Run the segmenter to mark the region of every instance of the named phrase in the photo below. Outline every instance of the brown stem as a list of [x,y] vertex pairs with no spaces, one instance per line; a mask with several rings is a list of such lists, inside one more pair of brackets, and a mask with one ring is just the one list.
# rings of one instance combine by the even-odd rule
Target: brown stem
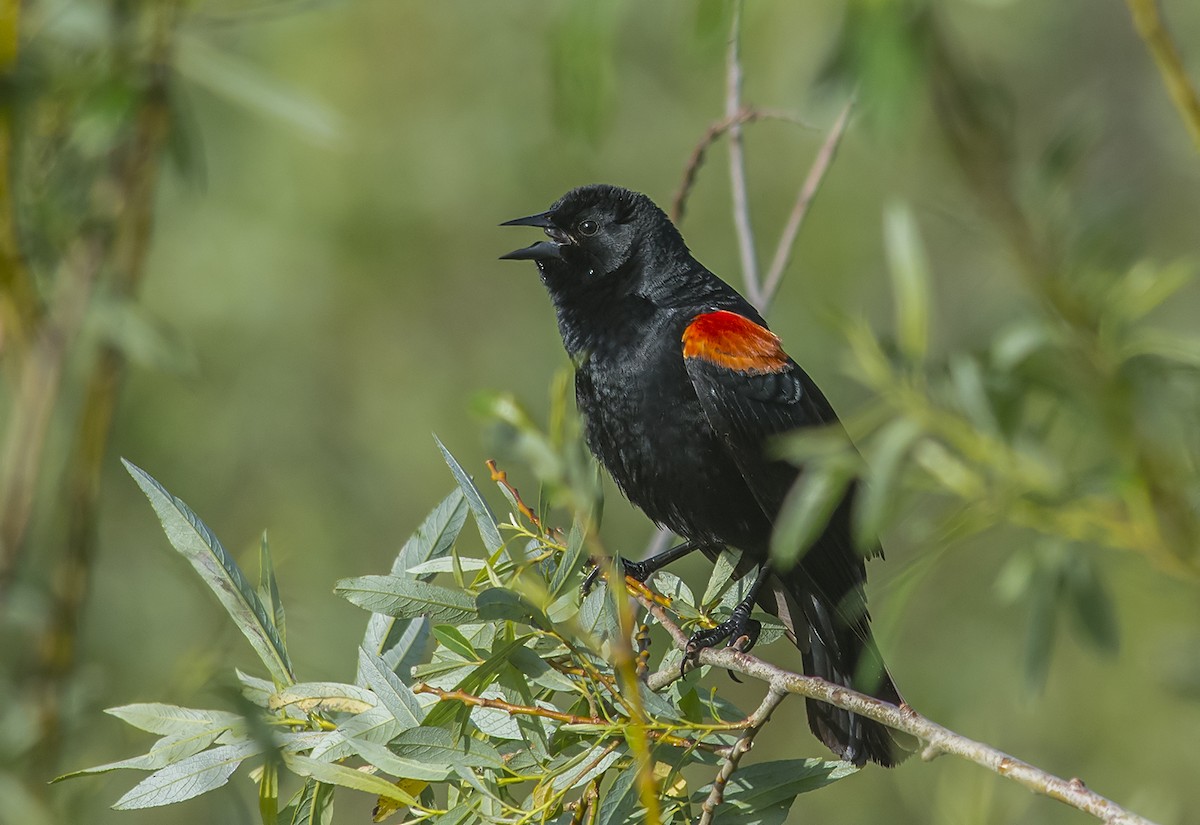
[[761,704],[747,720],[747,725],[726,756],[714,780],[711,791],[702,806],[702,814],[699,820],[699,825],[712,825],[717,807],[723,802],[725,789],[729,780],[737,768],[743,755],[749,751],[752,746],[754,738],[769,720],[772,713],[786,697],[786,693],[780,690],[774,685],[770,685],[768,691]]
[[[764,682],[776,691],[795,694],[822,701],[914,736],[926,743],[928,753],[947,753],[978,764],[1039,794],[1055,799],[1111,825],[1155,825],[1151,821],[1129,811],[1112,801],[1092,791],[1079,778],[1063,779],[984,743],[973,740],[933,722],[906,705],[897,706],[819,678],[787,671],[733,648],[707,648],[699,652],[698,663],[728,670]],[[684,650],[688,638],[662,607],[651,601],[642,601],[643,605],[668,632],[677,648]],[[659,690],[682,675],[676,666],[669,673],[666,668],[652,676],[648,683],[651,689]]]
[[766,313],[782,281],[783,276],[791,259],[797,237],[814,199],[831,167],[849,122],[854,103],[852,97],[845,105],[830,130],[810,168],[782,233],[770,266],[764,280],[759,311]]

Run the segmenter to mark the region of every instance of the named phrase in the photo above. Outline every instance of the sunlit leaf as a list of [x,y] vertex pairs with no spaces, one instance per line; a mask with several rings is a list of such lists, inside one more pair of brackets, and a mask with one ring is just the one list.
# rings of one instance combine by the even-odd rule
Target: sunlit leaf
[[314,779],[322,783],[344,787],[391,799],[403,805],[411,805],[416,803],[415,799],[393,783],[375,775],[338,764],[326,762],[296,754],[284,753],[285,764],[296,774]]
[[395,575],[371,575],[341,580],[335,584],[335,593],[364,609],[401,618],[414,618],[424,615],[435,622],[448,623],[464,622],[477,617],[474,596],[463,591],[431,584]]
[[487,551],[492,554],[503,546],[503,539],[498,530],[496,517],[477,486],[459,463],[435,435],[435,440],[446,462],[465,497]]
[[915,220],[907,205],[894,203],[885,210],[884,221],[885,246],[896,306],[896,334],[901,351],[915,362],[923,360],[928,349],[930,304],[929,269],[928,259],[920,239]]
[[150,501],[172,546],[186,558],[217,597],[276,681],[285,685],[294,681],[290,659],[271,617],[240,569],[212,532],[184,502],[172,495],[147,473],[122,458],[123,464]]
[[118,810],[128,810],[160,806],[184,801],[223,786],[242,761],[261,752],[262,744],[251,741],[206,750],[172,764],[152,774],[120,798],[112,807]]

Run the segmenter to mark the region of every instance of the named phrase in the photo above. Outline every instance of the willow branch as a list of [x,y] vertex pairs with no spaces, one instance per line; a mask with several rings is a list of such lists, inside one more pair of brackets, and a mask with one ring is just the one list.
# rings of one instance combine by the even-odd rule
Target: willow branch
[[729,780],[737,768],[743,755],[749,751],[757,734],[769,720],[772,713],[786,697],[787,693],[772,684],[759,707],[747,718],[747,725],[726,756],[714,780],[712,788],[702,807],[702,811],[698,825],[713,825],[716,809],[723,802],[725,789]]
[[759,269],[749,209],[742,127],[737,118],[741,112],[742,70],[740,59],[740,37],[742,5],[741,0],[735,0],[728,49],[726,83],[725,117],[731,122],[728,130],[731,190],[734,223],[737,236],[743,277],[752,303],[758,304],[761,291]]
[[[922,756],[927,759],[945,753],[973,762],[1015,782],[1036,793],[1060,801],[1109,825],[1155,825],[1151,821],[1090,790],[1079,778],[1063,779],[984,743],[973,740],[936,723],[920,714],[906,704],[899,707],[822,679],[788,671],[732,648],[709,648],[699,651],[699,664],[717,667],[764,682],[774,691],[799,695],[827,703],[916,737],[927,744]],[[667,631],[678,650],[686,649],[688,638],[662,606],[652,601],[640,599],[643,605]],[[653,674],[647,682],[651,689],[659,690],[680,677],[680,669],[676,666]]]
[[1166,27],[1158,0],[1127,0],[1135,26],[1158,68],[1172,101],[1179,112],[1198,150],[1200,150],[1200,95],[1188,74],[1177,46]]
[[796,240],[811,205],[832,164],[847,128],[854,103],[852,97],[845,105],[830,130],[811,166],[781,235],[772,261],[764,280],[759,308],[764,313],[772,301],[781,283],[785,271],[791,260]]

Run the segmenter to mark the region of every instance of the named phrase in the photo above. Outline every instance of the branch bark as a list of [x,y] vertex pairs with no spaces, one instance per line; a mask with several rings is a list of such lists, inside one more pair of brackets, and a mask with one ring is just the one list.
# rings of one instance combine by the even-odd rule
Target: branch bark
[[[1005,753],[992,746],[966,737],[928,719],[907,705],[896,706],[825,680],[788,671],[732,648],[708,648],[700,651],[699,664],[725,669],[766,683],[772,691],[799,695],[828,703],[916,737],[928,745],[921,756],[927,760],[943,752],[973,762],[1015,782],[1038,794],[1060,801],[1109,825],[1156,825],[1151,821],[1090,790],[1079,778],[1064,779]],[[635,593],[642,604],[667,631],[677,649],[686,650],[688,638],[662,606]],[[648,687],[659,691],[683,675],[676,664],[649,676]]]
[[743,109],[741,100],[742,80],[742,69],[740,59],[740,37],[742,5],[741,0],[735,0],[728,49],[726,83],[725,117],[731,123],[728,130],[731,189],[734,223],[737,236],[742,270],[749,298],[756,306],[760,305],[761,287],[758,262],[749,209],[742,127],[739,117]]

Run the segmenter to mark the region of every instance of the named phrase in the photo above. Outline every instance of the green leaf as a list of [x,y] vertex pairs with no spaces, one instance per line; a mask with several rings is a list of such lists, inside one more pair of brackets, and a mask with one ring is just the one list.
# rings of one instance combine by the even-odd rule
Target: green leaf
[[[318,741],[311,745],[310,756],[327,761],[336,761],[347,757],[356,752],[357,742],[366,741],[380,743],[387,742],[402,729],[401,725],[387,708],[380,704],[340,722],[335,730],[318,734]],[[293,747],[292,750],[301,751],[304,747]]]
[[885,246],[896,304],[896,334],[901,351],[916,363],[923,360],[928,349],[930,298],[929,293],[929,264],[911,211],[906,204],[895,203],[888,205],[884,215]]
[[436,782],[446,781],[453,773],[451,766],[432,764],[426,761],[398,756],[383,744],[362,740],[354,740],[349,743],[354,752],[384,773],[399,778]]
[[215,742],[228,728],[216,727],[207,729],[174,734],[165,737],[156,742],[149,752],[140,756],[78,770],[59,776],[52,780],[54,783],[79,776],[103,773],[123,769],[149,770],[154,771],[203,751]]
[[320,146],[332,146],[342,139],[344,131],[341,117],[327,106],[297,89],[285,86],[251,62],[216,48],[193,34],[181,38],[174,67],[184,76],[219,96],[252,112],[278,121]]
[[438,623],[457,623],[477,618],[474,596],[466,592],[393,575],[371,575],[337,581],[334,592],[352,603],[370,611],[400,618],[415,618],[423,615]]
[[826,527],[832,514],[841,501],[853,476],[852,469],[843,462],[827,461],[804,470],[797,482],[786,496],[772,536],[770,549],[773,562],[783,569],[788,569],[795,564],[819,537]]
[[383,662],[379,657],[373,655],[367,650],[359,648],[359,672],[366,675],[366,682],[384,707],[390,712],[402,729],[407,729],[419,726],[426,714],[411,689],[398,678]]
[[585,750],[568,763],[569,767],[560,768],[558,774],[552,778],[550,786],[556,792],[562,792],[582,785],[603,774],[619,759],[629,753],[626,746],[611,747],[608,743],[595,745]]
[[443,728],[421,727],[401,733],[391,741],[389,748],[395,756],[434,766],[486,768],[504,772],[505,768],[501,755],[490,744],[470,737],[463,737],[457,740],[451,732]]
[[638,770],[632,768],[619,772],[611,787],[602,795],[596,825],[623,825],[633,814],[637,806],[638,796],[635,785]]
[[192,709],[161,703],[138,703],[105,709],[105,712],[141,730],[161,735],[189,733],[218,728],[226,729],[241,722],[241,718],[238,714],[225,711]]
[[183,501],[175,497],[147,473],[122,458],[123,464],[150,501],[172,546],[186,558],[213,592],[250,643],[276,682],[285,685],[295,682],[291,663],[281,637],[275,628],[271,617],[237,565],[212,532]]
[[424,576],[461,571],[472,572],[487,569],[487,563],[484,559],[457,557],[444,557],[427,561],[410,568],[406,571],[409,575],[418,576]]
[[293,805],[293,814],[289,825],[332,825],[333,819],[334,786],[317,782],[311,778],[306,780]]
[[266,533],[264,530],[260,543],[258,597],[266,605],[272,624],[279,636],[281,644],[286,647],[286,621],[284,609],[278,588]]
[[518,593],[502,588],[491,588],[480,593],[475,599],[476,609],[480,618],[491,621],[502,620],[514,621],[546,630],[552,629],[552,624],[543,612]]
[[1098,568],[1093,560],[1082,553],[1076,552],[1069,560],[1065,583],[1073,625],[1079,636],[1103,653],[1115,654],[1119,647],[1119,629],[1115,613],[1115,606]]
[[[455,489],[432,510],[414,534],[407,540],[394,561],[391,570],[392,575],[415,577],[427,581],[433,574],[414,574],[411,569],[429,561],[443,558],[452,548],[465,522],[467,511],[466,500],[461,490]],[[389,668],[399,673],[402,679],[407,679],[410,670],[424,654],[429,632],[428,622],[424,618],[400,619],[376,612],[369,620],[362,644],[364,648],[382,657]],[[361,684],[363,675],[359,672],[355,681]]]
[[740,551],[734,551],[723,549],[714,564],[713,570],[701,600],[701,605],[707,608],[719,597],[732,578],[741,555]]
[[296,754],[284,753],[283,758],[288,768],[298,775],[311,778],[323,783],[347,788],[368,793],[394,801],[405,806],[416,804],[417,800],[393,783],[375,775],[338,764],[326,762]]
[[292,685],[277,692],[270,699],[268,705],[269,709],[276,710],[294,706],[307,713],[318,712],[331,712],[360,713],[376,706],[376,694],[355,685],[332,682],[308,682]]
[[556,599],[566,591],[572,581],[574,574],[580,570],[586,554],[585,549],[587,530],[580,519],[576,519],[573,523],[567,542],[565,551],[560,558],[550,585],[551,600]]
[[568,677],[546,663],[538,654],[526,647],[521,647],[514,651],[510,658],[510,663],[532,683],[540,687],[556,691],[571,693],[575,692],[577,686]]
[[470,643],[453,625],[438,625],[433,628],[433,634],[442,646],[461,656],[468,661],[483,661]]
[[[740,768],[730,779],[725,789],[724,802],[714,812],[715,822],[736,822],[740,825],[751,825],[782,822],[796,795],[823,787],[856,772],[857,768],[846,762],[825,761],[818,759],[791,759],[756,764]],[[697,791],[693,796],[693,802],[702,803],[712,788],[708,786]]]
[[262,768],[262,772],[259,782],[259,808],[262,825],[278,825],[278,786],[279,770],[278,763],[274,760],[267,760]]
[[435,436],[435,440],[445,460],[467,501],[485,547],[488,553],[494,553],[503,546],[503,540],[498,529],[496,517],[480,491],[471,478],[439,439]]
[[905,416],[886,423],[872,439],[868,462],[869,472],[868,482],[859,487],[855,503],[854,522],[859,549],[864,549],[875,544],[886,522],[894,510],[898,496],[896,487],[902,465],[912,446],[924,434],[921,425]]
[[112,807],[117,810],[128,810],[160,806],[184,801],[223,786],[242,761],[261,752],[263,746],[255,740],[236,744],[222,746],[201,752],[166,767],[152,774],[120,798]]

